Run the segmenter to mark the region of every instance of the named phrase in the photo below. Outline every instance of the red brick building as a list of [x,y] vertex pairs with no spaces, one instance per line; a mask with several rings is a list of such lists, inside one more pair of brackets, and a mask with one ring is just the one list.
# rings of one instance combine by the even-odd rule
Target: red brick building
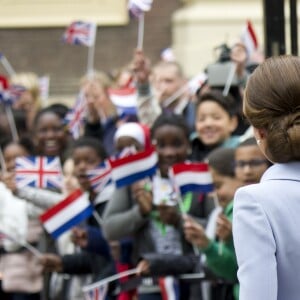
[[[0,52],[4,54],[11,63],[16,71],[32,71],[36,73],[40,76],[45,74],[50,76],[50,96],[56,96],[71,95],[76,93],[79,79],[86,71],[88,48],[81,46],[75,46],[63,44],[60,39],[66,27],[54,28],[4,28],[0,29]],[[137,20],[131,20],[126,26],[98,26],[95,53],[95,69],[100,70],[109,71],[125,65],[132,57],[133,50],[136,46],[137,42]],[[161,50],[172,44],[171,17],[174,11],[178,9],[183,3],[179,0],[170,0],[164,1],[154,0],[152,10],[146,14],[145,21],[145,27],[144,48],[146,52],[154,62],[158,60]],[[3,68],[0,68],[0,73],[3,73]]]

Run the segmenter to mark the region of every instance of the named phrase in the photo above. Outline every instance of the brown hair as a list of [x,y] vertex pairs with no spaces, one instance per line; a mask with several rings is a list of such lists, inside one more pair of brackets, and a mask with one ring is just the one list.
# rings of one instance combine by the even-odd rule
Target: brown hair
[[243,108],[244,114],[255,128],[266,130],[266,154],[271,161],[279,163],[289,162],[295,160],[300,160],[300,65],[300,58],[295,56],[279,56],[269,58],[258,67],[250,77],[246,86]]
[[198,109],[199,105],[206,101],[212,101],[216,103],[223,108],[230,117],[230,118],[237,115],[238,113],[238,105],[235,101],[233,97],[229,94],[225,97],[220,90],[215,89],[211,89],[211,90],[199,96],[197,96],[197,98],[195,106],[196,106],[196,110]]

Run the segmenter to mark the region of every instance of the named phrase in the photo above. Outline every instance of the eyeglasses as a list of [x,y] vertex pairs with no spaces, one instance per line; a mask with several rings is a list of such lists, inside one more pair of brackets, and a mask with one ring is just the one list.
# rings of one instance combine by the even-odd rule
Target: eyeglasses
[[265,159],[254,159],[247,161],[239,160],[235,162],[235,167],[238,168],[243,168],[247,166],[250,166],[248,167],[252,168],[258,167],[264,164],[268,164],[268,161]]

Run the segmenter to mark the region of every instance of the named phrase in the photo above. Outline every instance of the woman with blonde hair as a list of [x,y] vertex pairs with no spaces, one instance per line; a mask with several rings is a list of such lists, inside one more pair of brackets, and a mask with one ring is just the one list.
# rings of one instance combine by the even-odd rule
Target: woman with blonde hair
[[259,66],[250,77],[245,90],[243,109],[245,115],[254,128],[254,134],[261,150],[264,154],[274,165],[267,169],[259,183],[240,188],[236,193],[233,217],[233,232],[235,248],[239,267],[238,274],[240,285],[240,300],[298,300],[300,293],[299,283],[300,279],[300,237],[299,233],[300,223],[300,203],[299,199],[300,181],[300,58],[293,56],[279,56],[268,59]]
[[35,73],[29,72],[21,72],[13,75],[10,79],[11,84],[19,86],[24,88],[17,101],[13,105],[13,109],[19,109],[25,112],[26,116],[27,124],[28,128],[32,128],[34,118],[39,109],[41,108],[40,89],[38,77]]

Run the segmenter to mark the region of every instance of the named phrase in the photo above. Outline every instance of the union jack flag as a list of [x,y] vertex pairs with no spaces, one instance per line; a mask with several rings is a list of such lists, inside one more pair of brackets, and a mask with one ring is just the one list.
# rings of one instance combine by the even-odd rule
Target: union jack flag
[[129,15],[133,18],[139,18],[142,14],[143,16],[144,12],[151,10],[152,0],[130,0],[128,1],[128,5]]
[[73,107],[67,114],[65,118],[65,120],[68,125],[69,130],[71,133],[74,139],[77,139],[81,134],[84,119],[85,113],[85,106],[86,102],[85,97],[83,92],[82,90],[79,94]]
[[108,160],[107,160],[103,162],[96,168],[87,172],[87,175],[94,191],[98,193],[102,192],[104,188],[110,184],[112,184],[111,171],[111,166]]
[[20,157],[16,158],[16,183],[18,188],[29,186],[41,188],[55,188],[62,189],[62,174],[60,161],[58,157],[34,156],[29,156],[27,157]]
[[102,284],[102,285],[95,287],[90,290],[85,292],[85,300],[104,300],[106,296],[107,292],[108,286],[107,284]]
[[11,105],[20,98],[21,94],[27,89],[23,86],[14,84],[10,85],[9,84],[7,78],[4,76],[0,75],[0,102],[6,105]]
[[77,45],[83,45],[89,47],[93,46],[95,42],[96,32],[96,24],[91,22],[73,21],[66,30],[63,36],[63,40],[65,43]]

